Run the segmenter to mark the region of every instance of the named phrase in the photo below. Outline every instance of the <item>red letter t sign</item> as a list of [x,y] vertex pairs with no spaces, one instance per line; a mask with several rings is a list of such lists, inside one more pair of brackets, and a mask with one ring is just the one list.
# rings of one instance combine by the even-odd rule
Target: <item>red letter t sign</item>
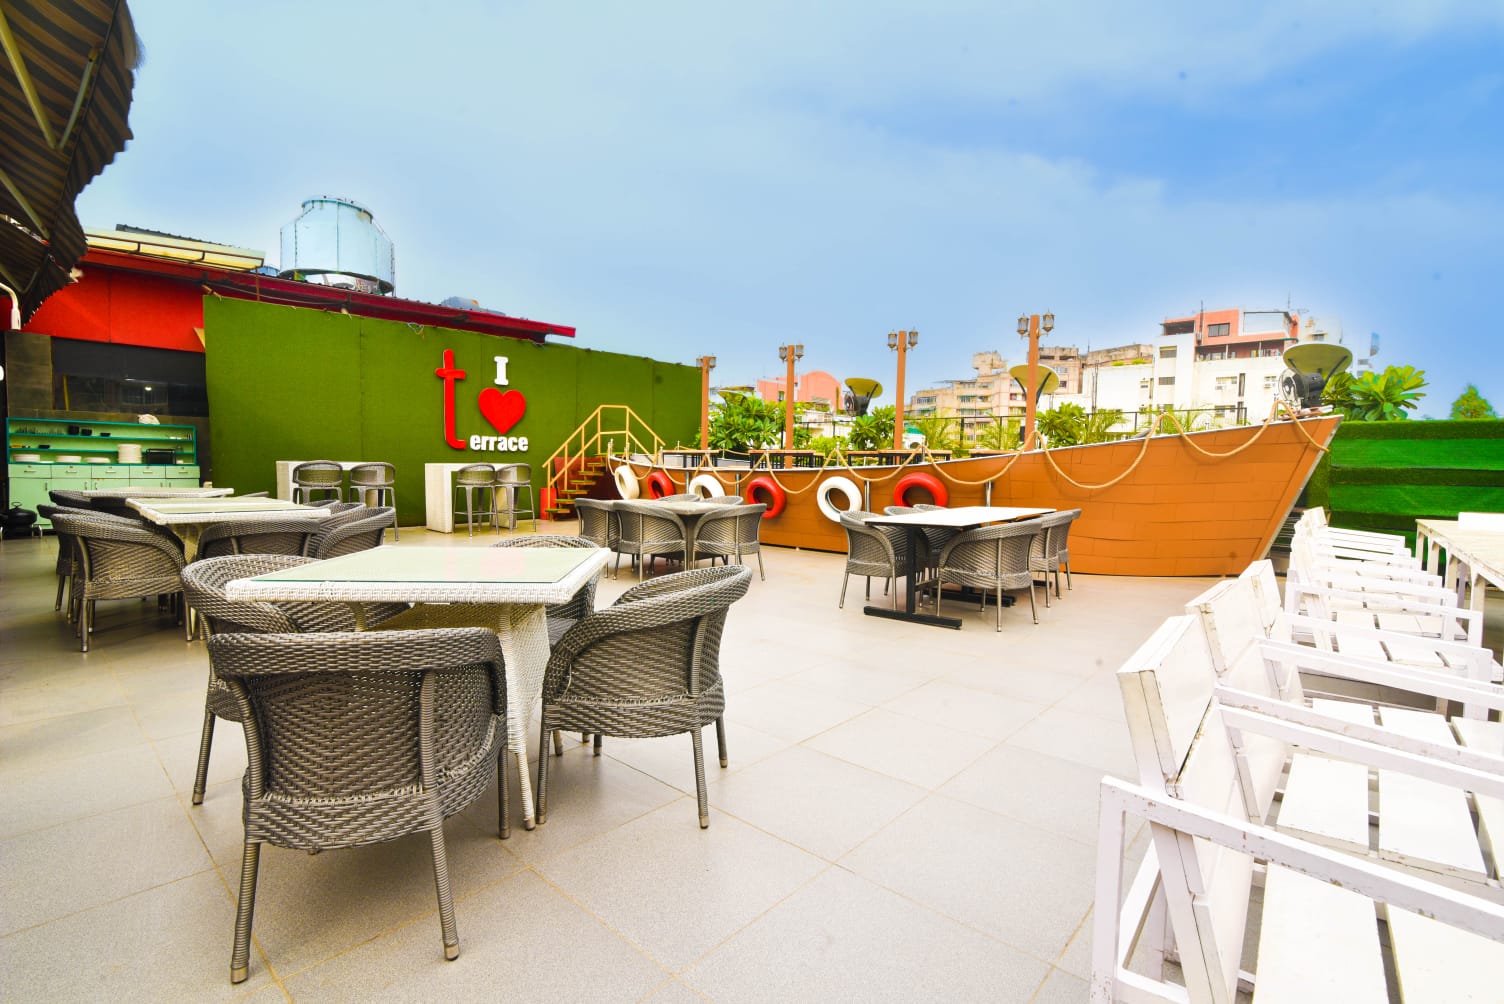
[[443,364],[434,374],[444,381],[444,429],[446,442],[453,449],[465,449],[468,443],[463,439],[457,438],[455,428],[455,382],[466,377],[466,371],[455,368],[452,350],[446,349],[443,354]]

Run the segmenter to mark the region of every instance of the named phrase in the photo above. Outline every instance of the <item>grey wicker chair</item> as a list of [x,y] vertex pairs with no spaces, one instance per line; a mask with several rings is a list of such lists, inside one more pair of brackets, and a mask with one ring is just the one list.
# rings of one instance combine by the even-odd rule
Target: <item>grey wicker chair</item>
[[897,609],[896,579],[909,574],[905,541],[902,530],[898,528],[866,526],[865,520],[876,514],[859,510],[850,510],[840,513],[840,524],[847,534],[848,552],[838,607],[843,608],[849,577],[853,574],[866,576],[866,597],[871,598],[871,576],[880,576],[887,580],[885,590],[892,593],[894,609]]
[[1067,589],[1071,588],[1068,542],[1068,536],[1071,524],[1081,515],[1081,508],[1057,512],[1044,516],[1040,520],[1046,531],[1037,538],[1031,552],[1030,560],[1032,572],[1045,575],[1045,591],[1046,607],[1050,605],[1048,582],[1051,573],[1054,578],[1055,596],[1060,597],[1060,571],[1063,566],[1066,573]]
[[300,516],[290,517],[269,513],[264,515],[220,521],[206,526],[200,535],[197,558],[202,559],[237,554],[269,554],[304,555],[308,553],[309,542],[321,528],[320,524]]
[[359,518],[341,521],[331,528],[320,526],[308,543],[308,553],[314,558],[325,559],[381,546],[384,542],[385,530],[394,524],[394,510],[389,507],[372,507],[355,513]]
[[573,503],[579,519],[579,535],[592,541],[596,545],[616,552],[620,539],[620,524],[613,502],[589,498],[576,498]]
[[49,497],[54,505],[88,511],[93,509],[92,498],[80,491],[55,489],[48,492]]
[[619,520],[620,534],[617,547],[616,567],[622,554],[630,555],[638,566],[640,582],[648,565],[659,555],[667,557],[677,555],[683,566],[688,564],[686,529],[682,519],[652,502],[625,500],[614,503]]
[[[492,521],[499,533],[500,529],[499,516],[504,515],[508,517],[508,529],[515,529],[519,516],[525,513],[532,522],[534,533],[538,528],[536,502],[531,481],[531,466],[522,462],[496,465],[492,499]],[[528,504],[524,507],[521,503],[521,494],[525,491],[528,496]]]
[[701,828],[709,825],[701,729],[714,722],[721,766],[727,766],[727,754],[722,718],[725,702],[719,667],[720,643],[729,606],[747,592],[751,575],[749,567],[692,569],[629,588],[612,606],[593,613],[570,629],[554,648],[547,667],[543,689],[536,813],[539,825],[547,821],[548,737],[553,728],[595,734],[599,753],[599,737],[647,738],[691,734]]
[[[599,575],[578,590],[570,600],[545,607],[550,645],[554,644],[573,625],[595,610],[595,596]],[[583,536],[561,535],[512,536],[492,544],[492,548],[587,548],[594,549],[599,546],[596,542]]]
[[765,581],[760,545],[760,532],[763,514],[767,508],[765,503],[724,506],[724,512],[712,512],[702,516],[696,528],[695,539],[695,559],[721,557],[728,565],[733,555],[741,565],[743,555],[756,553],[759,579]]
[[244,782],[244,847],[231,966],[232,984],[246,980],[261,844],[311,851],[375,844],[419,831],[429,834],[445,958],[459,955],[442,822],[483,795],[493,769],[498,776],[499,816],[507,813],[506,771],[502,770],[507,696],[496,634],[483,628],[433,630],[319,634],[222,634],[208,641],[211,666],[228,688],[244,724],[249,762]]
[[181,623],[181,573],[184,567],[183,552],[161,535],[129,521],[101,514],[86,515],[58,512],[53,515],[54,529],[74,536],[76,543],[75,553],[80,566],[75,581],[82,584],[82,592],[77,595],[78,608],[76,627],[83,652],[88,652],[90,636],[94,629],[96,601],[100,600],[150,597],[167,598]]
[[[200,622],[210,635],[232,633],[274,633],[355,631],[356,619],[346,603],[273,603],[228,600],[224,590],[228,582],[307,564],[315,559],[301,556],[273,554],[247,554],[204,559],[190,564],[183,570],[182,580],[185,602],[197,612]],[[216,717],[239,723],[239,711],[226,686],[210,671],[199,755],[192,794],[192,804],[202,804]],[[368,625],[379,623],[406,609],[406,604],[366,604],[363,611]]]
[[732,506],[744,504],[744,500],[739,495],[731,494],[711,496],[699,499],[706,504]]
[[690,501],[704,501],[697,493],[690,492],[667,495],[652,501],[667,502]]
[[[456,493],[463,493],[466,518],[469,535],[473,536],[474,521],[477,513],[484,515],[489,519],[494,506],[495,468],[488,464],[471,464],[454,471],[453,486]],[[475,504],[475,493],[481,493],[482,499],[486,504],[478,509]],[[458,515],[459,510],[456,506],[454,515]]]
[[985,609],[987,590],[995,590],[997,605],[997,631],[1002,629],[1002,594],[1004,590],[1028,588],[1034,622],[1038,623],[1033,574],[1030,568],[1030,553],[1034,539],[1044,531],[1038,519],[976,528],[957,535],[939,555],[936,588],[936,610],[945,584],[953,583],[982,590],[981,607]]
[[[932,574],[938,561],[938,556],[946,544],[958,534],[959,530],[943,527],[923,527],[921,533],[920,558],[927,572]],[[944,507],[929,505],[903,506],[891,505],[884,508],[884,515],[899,515],[944,509]]]
[[[74,580],[80,568],[76,555],[76,542],[74,536],[54,526],[58,547],[55,569],[58,579],[55,607],[55,611],[62,611],[65,587],[68,592],[68,609],[66,615],[71,622],[74,615]],[[36,507],[39,517],[50,521],[55,514],[69,512],[67,508],[54,505],[41,504]]]
[[385,462],[373,462],[352,467],[349,472],[349,500],[365,505],[369,493],[375,493],[375,504],[371,509],[390,506],[390,525],[394,531],[394,539],[400,540],[400,531],[397,522],[395,504],[395,465]]
[[323,460],[303,462],[293,467],[290,478],[292,485],[292,502],[311,502],[318,496],[333,492],[333,499],[338,500],[344,498],[344,469],[338,462]]

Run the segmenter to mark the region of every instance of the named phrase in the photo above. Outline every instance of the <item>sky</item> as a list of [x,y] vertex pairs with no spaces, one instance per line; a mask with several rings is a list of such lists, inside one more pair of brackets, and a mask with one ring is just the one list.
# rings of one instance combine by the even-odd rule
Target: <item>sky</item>
[[1046,344],[1098,348],[1153,340],[1163,319],[1219,308],[1294,309],[1342,322],[1346,343],[1362,356],[1374,331],[1382,338],[1377,364],[1421,367],[1430,383],[1419,413],[1442,418],[1469,381],[1504,410],[1504,6],[1499,0],[1191,2],[975,2],[553,3],[217,3],[129,0],[145,52],[130,117],[135,140],[78,200],[85,227],[140,226],[279,254],[279,232],[311,195],[347,196],[367,207],[395,244],[397,295],[434,302],[459,294],[506,313],[577,327],[577,345],[686,363],[714,354],[718,386],[782,375],[778,346],[804,344],[803,368],[880,379],[891,394],[896,363],[886,333],[919,330],[908,364],[908,389],[971,375],[971,353],[993,349],[1022,362],[1017,316],[1052,311],[1058,320]]

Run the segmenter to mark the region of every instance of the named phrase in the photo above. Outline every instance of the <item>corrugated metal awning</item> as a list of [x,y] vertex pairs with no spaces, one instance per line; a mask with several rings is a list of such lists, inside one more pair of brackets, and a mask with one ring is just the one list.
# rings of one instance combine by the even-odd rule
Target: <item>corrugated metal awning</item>
[[73,206],[77,195],[131,139],[128,115],[140,50],[125,0],[0,0],[0,44],[6,59],[0,78],[0,223],[0,280],[18,292],[23,324],[50,294],[68,284],[70,270],[88,248]]

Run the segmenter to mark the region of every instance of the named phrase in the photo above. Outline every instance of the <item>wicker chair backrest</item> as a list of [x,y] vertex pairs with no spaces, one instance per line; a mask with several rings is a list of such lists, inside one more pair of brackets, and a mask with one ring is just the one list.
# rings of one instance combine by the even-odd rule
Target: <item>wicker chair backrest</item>
[[309,552],[314,558],[325,559],[381,546],[384,542],[385,530],[392,525],[394,510],[390,507],[374,507],[365,511],[371,515],[343,521],[331,530],[321,529],[309,542]]
[[217,635],[208,641],[211,665],[241,705],[248,750],[245,817],[246,838],[306,850],[358,845],[435,827],[439,817],[454,814],[485,791],[504,735],[504,680],[498,643],[493,631],[476,628],[385,632]]
[[352,467],[349,472],[349,478],[351,486],[382,487],[389,487],[395,484],[395,465],[385,462],[373,462]]
[[1032,520],[985,526],[958,534],[942,551],[938,563],[943,579],[974,585],[994,585],[1000,583],[1005,588],[1021,588],[1029,585],[1032,580],[1029,557],[1033,541],[1044,531],[1039,520]]
[[199,557],[217,557],[233,554],[269,554],[302,555],[307,553],[310,540],[322,527],[304,517],[279,517],[269,515],[259,517],[222,521],[207,526],[199,536]]
[[501,485],[525,485],[531,483],[530,465],[522,463],[497,465],[495,471],[495,483]]
[[326,460],[317,460],[302,463],[292,467],[291,476],[292,484],[309,487],[329,487],[342,485],[345,471],[340,463]]
[[687,537],[682,519],[674,513],[664,511],[653,502],[621,501],[614,504],[619,518],[621,547],[657,544],[677,544],[682,547]]
[[744,500],[738,495],[727,494],[702,498],[699,500],[708,504],[730,506],[735,506],[743,504]]
[[51,517],[55,529],[73,535],[76,541],[76,554],[86,581],[86,595],[90,598],[124,598],[155,593],[176,593],[181,589],[180,574],[184,566],[183,555],[171,540],[132,521],[100,514],[85,515],[58,511]]
[[703,501],[697,493],[689,492],[685,493],[678,493],[664,496],[654,501],[665,502],[688,501]]
[[[238,632],[281,633],[299,631],[299,626],[282,606],[258,601],[233,601],[226,598],[225,583],[309,563],[314,559],[300,556],[271,554],[248,554],[206,558],[193,562],[183,570],[182,579],[186,601],[207,621],[213,634]],[[349,630],[354,628],[354,617],[346,612]],[[343,610],[343,604],[330,605]]]
[[[713,722],[724,702],[720,695],[719,650],[727,609],[748,591],[752,570],[742,565],[695,569],[662,576],[626,591],[612,606],[595,612],[572,627],[554,647],[547,669],[544,688],[545,700],[589,704],[595,713],[611,714],[636,735],[671,735]],[[715,699],[709,708],[696,698],[711,694]]]
[[55,505],[85,510],[92,510],[93,506],[90,497],[79,491],[56,489],[48,491],[49,498]]
[[496,475],[495,468],[488,464],[471,464],[454,471],[454,482],[455,486],[488,487],[495,483]]
[[[54,526],[58,547],[55,569],[56,575],[65,576],[74,574],[76,541],[73,535],[58,529]],[[67,508],[51,505],[39,504],[36,509],[39,517],[50,521],[55,514],[68,512]]]
[[589,539],[598,546],[614,548],[620,539],[619,522],[611,502],[596,499],[580,498],[574,501],[574,506],[579,517],[581,536]]

